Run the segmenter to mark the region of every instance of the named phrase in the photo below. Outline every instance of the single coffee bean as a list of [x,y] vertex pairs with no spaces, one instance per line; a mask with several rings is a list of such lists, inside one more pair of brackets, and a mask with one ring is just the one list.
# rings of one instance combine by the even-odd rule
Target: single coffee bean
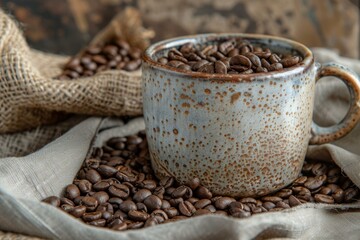
[[121,222],[123,223],[113,225],[111,228],[112,230],[119,231],[123,231],[127,229],[127,224],[125,222]]
[[200,199],[211,199],[212,197],[212,193],[206,188],[202,186],[198,186],[200,187],[196,188],[194,195]]
[[225,64],[221,61],[216,61],[214,66],[215,68],[215,73],[222,74],[227,74],[227,68]]
[[334,202],[334,198],[330,196],[322,194],[315,194],[314,198],[316,202],[329,204],[333,204]]
[[172,177],[167,176],[167,177],[162,178],[159,183],[159,184],[165,188],[167,188],[171,187],[174,183],[174,178]]
[[134,210],[130,210],[128,213],[129,218],[135,221],[145,221],[151,216],[148,213],[141,211]]
[[74,206],[73,205],[65,204],[61,204],[60,208],[66,212],[67,212],[74,208]]
[[184,202],[179,203],[179,209],[180,213],[184,215],[189,217],[192,216],[192,215],[196,210],[194,206],[189,202],[188,201],[184,201]]
[[356,196],[358,196],[359,192],[360,191],[356,188],[349,188],[344,191],[344,201],[346,202],[350,202],[356,200]]
[[233,213],[232,216],[232,217],[241,218],[245,218],[251,216],[251,213],[244,210],[239,209],[241,210],[238,211]]
[[237,201],[233,198],[229,197],[221,197],[215,201],[215,207],[218,209],[223,210],[227,208],[231,203]]
[[263,205],[263,207],[267,209],[268,210],[272,209],[273,208],[277,206],[273,203],[275,202],[264,202]]
[[[103,191],[107,190],[110,186],[110,185],[109,181],[107,181],[101,180],[103,181],[100,181],[93,185],[93,189],[96,191]],[[89,183],[91,184],[90,181]]]
[[228,216],[228,213],[225,211],[221,210],[217,210],[214,214],[226,216]]
[[195,218],[195,216],[199,216],[208,214],[212,214],[209,210],[205,209],[199,209],[195,211],[193,215]]
[[92,186],[91,182],[88,181],[88,180],[82,179],[84,180],[80,180],[77,184],[78,187],[81,193],[87,193],[91,191],[92,190]]
[[262,201],[267,202],[271,202],[276,203],[283,200],[282,198],[275,196],[264,196],[266,197],[262,197]]
[[77,206],[72,208],[67,212],[77,218],[79,218],[83,216],[83,215],[86,211],[86,207],[84,206]]
[[141,185],[141,187],[145,188],[151,191],[153,191],[157,186],[155,181],[153,180],[144,180]]
[[144,222],[131,222],[133,223],[129,223],[127,226],[128,229],[138,229],[144,226]]
[[102,213],[100,212],[95,211],[97,212],[84,213],[82,216],[82,218],[85,222],[89,222],[100,219],[102,215]]
[[130,189],[125,185],[123,184],[120,184],[116,185],[110,186],[108,190],[110,194],[111,195],[115,197],[123,198],[124,199],[128,197],[130,193]]
[[67,204],[73,206],[75,206],[74,202],[71,200],[67,198],[63,197],[61,198],[60,199],[60,203],[63,204]]
[[283,66],[287,68],[287,67],[291,67],[297,64],[298,62],[299,64],[300,58],[297,56],[293,56],[288,58],[283,59],[280,61]]
[[316,163],[312,168],[312,172],[315,176],[324,175],[325,175],[328,169],[326,165],[327,164],[321,163]]
[[250,60],[254,66],[258,67],[261,66],[261,61],[259,57],[254,54],[254,53],[249,52],[244,55],[249,59],[250,59]]
[[97,170],[103,177],[108,178],[112,176],[116,173],[117,173],[117,169],[113,167],[105,165],[100,165]]
[[182,198],[187,199],[191,197],[192,196],[192,192],[191,188],[190,188],[186,186],[182,185],[180,186],[173,191],[172,194],[171,194],[173,198],[177,198],[182,197]]
[[60,205],[60,198],[55,196],[51,196],[49,197],[48,197],[42,200],[44,202],[56,207],[59,207]]
[[104,219],[99,219],[95,220],[87,223],[90,225],[98,227],[104,227],[106,223],[106,220]]
[[96,192],[92,197],[96,199],[98,202],[98,204],[102,204],[107,202],[109,200],[109,196],[106,192],[102,191],[98,191],[100,192]]
[[[321,179],[314,177],[309,177],[305,183],[304,184],[305,187],[311,190],[313,190],[320,187],[324,184],[324,180],[322,179]],[[323,176],[325,176],[324,174]]]
[[146,198],[145,197],[144,203],[150,211],[155,211],[153,210],[159,209],[161,208],[162,202],[160,198],[158,196],[154,195],[151,195]]
[[230,65],[238,65],[246,67],[245,69],[247,69],[251,68],[252,64],[251,60],[247,57],[242,55],[235,55],[237,56],[233,56],[230,60]]
[[288,198],[291,194],[292,196],[292,190],[290,189],[282,189],[278,191],[275,195],[281,198]]
[[216,209],[214,205],[209,205],[204,208],[205,209],[206,209],[213,213],[216,212]]
[[289,205],[292,207],[294,207],[301,204],[300,200],[295,197],[296,196],[291,195],[289,198]]
[[255,204],[256,203],[256,199],[249,197],[245,197],[247,198],[243,198],[239,201],[242,203],[251,203]]
[[129,200],[125,200],[127,201],[123,201],[119,206],[119,209],[124,212],[127,213],[132,210],[137,210],[136,204],[133,201]]
[[277,202],[276,205],[277,208],[281,208],[286,209],[290,208],[289,204],[284,202],[285,201],[279,201],[281,202]]
[[161,209],[163,209],[163,210],[171,207],[170,203],[169,202],[169,201],[163,199],[162,202]]
[[83,198],[82,199],[81,201],[82,205],[86,206],[86,209],[89,211],[93,211],[97,208],[98,204],[98,200],[97,202],[96,198],[87,196]]
[[173,207],[168,208],[164,209],[164,211],[170,219],[171,218],[172,218],[178,215],[179,215],[179,213],[177,209]]
[[78,187],[74,184],[71,184],[67,186],[65,190],[65,196],[70,199],[73,199],[79,196],[80,196],[80,191]]
[[165,211],[158,209],[156,210],[154,210],[151,214],[152,217],[157,216],[161,216],[162,219],[167,220],[168,218],[168,216]]
[[211,202],[209,199],[202,199],[198,201],[194,204],[194,206],[196,209],[200,209],[204,208],[212,203]]
[[342,203],[344,199],[344,191],[342,189],[338,188],[334,190],[332,194],[332,198],[333,197],[335,202],[338,203]]
[[122,203],[123,201],[121,198],[117,197],[113,197],[109,199],[108,202],[112,204],[117,204],[118,205]]
[[100,175],[96,170],[92,169],[91,169],[87,171],[85,177],[85,178],[93,184],[94,184],[100,181],[101,180],[101,176]]
[[143,202],[145,199],[146,198],[152,194],[150,190],[146,189],[141,189],[135,193],[133,197],[133,200],[136,202]]

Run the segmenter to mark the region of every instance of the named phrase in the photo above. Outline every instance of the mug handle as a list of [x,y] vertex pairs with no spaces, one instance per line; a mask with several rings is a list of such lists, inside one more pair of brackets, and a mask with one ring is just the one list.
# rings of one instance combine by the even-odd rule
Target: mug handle
[[341,122],[335,125],[328,127],[322,127],[318,125],[313,121],[312,125],[311,134],[312,135],[310,139],[309,144],[321,144],[331,142],[336,140],[344,136],[350,132],[355,126],[360,119],[360,82],[357,74],[353,72],[349,69],[341,65],[334,63],[327,63],[317,69],[316,82],[323,77],[329,76],[336,77],[344,82],[346,85],[350,94],[350,107],[347,113]]

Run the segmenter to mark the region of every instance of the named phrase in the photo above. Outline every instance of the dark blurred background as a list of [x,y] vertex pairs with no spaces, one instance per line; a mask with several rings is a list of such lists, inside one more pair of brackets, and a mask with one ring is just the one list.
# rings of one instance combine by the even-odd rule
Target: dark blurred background
[[359,0],[273,0],[269,1],[259,0],[224,0],[220,1],[204,0],[70,0],[61,1],[54,0],[0,0],[0,7],[12,15],[21,22],[21,26],[30,45],[37,49],[49,52],[72,55],[79,51],[101,29],[109,22],[114,15],[128,6],[133,6],[139,9],[142,14],[144,25],[156,31],[155,41],[180,35],[209,32],[236,32],[259,33],[277,35],[294,39],[312,47],[325,47],[338,49],[342,55],[350,57],[359,58]]

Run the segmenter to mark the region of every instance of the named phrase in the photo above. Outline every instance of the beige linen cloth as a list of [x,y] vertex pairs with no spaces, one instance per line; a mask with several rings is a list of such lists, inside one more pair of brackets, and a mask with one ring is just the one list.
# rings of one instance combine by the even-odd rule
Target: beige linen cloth
[[[29,155],[22,157],[9,157],[0,159],[0,231],[19,233],[37,237],[53,239],[185,239],[274,239],[278,238],[299,239],[360,239],[360,203],[341,205],[307,204],[280,212],[259,214],[245,219],[238,219],[220,216],[203,216],[168,224],[164,224],[144,229],[119,232],[89,226],[53,207],[40,202],[43,198],[52,195],[60,195],[67,184],[71,183],[79,168],[93,146],[101,146],[105,141],[113,136],[124,136],[135,133],[144,128],[144,123],[142,118],[135,119],[125,125],[120,120],[91,117],[81,122],[66,133],[41,149]],[[314,159],[325,161],[333,161],[338,164],[356,185],[360,187],[360,123],[355,130],[343,139],[331,144],[327,144],[320,146],[309,146],[308,157]],[[327,125],[335,123],[341,119],[348,107],[347,91],[343,84],[335,79],[326,79],[318,83],[316,99],[316,107],[314,116],[318,123]],[[335,60],[349,66],[360,74],[360,62],[354,60],[339,58],[335,53],[322,49],[313,49],[319,62]]]

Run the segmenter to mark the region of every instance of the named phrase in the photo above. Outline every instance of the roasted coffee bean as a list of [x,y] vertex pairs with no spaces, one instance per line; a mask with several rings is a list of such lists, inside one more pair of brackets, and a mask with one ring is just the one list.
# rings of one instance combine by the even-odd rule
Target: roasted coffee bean
[[199,216],[208,214],[212,214],[209,210],[205,209],[199,209],[195,211],[193,215],[194,216]]
[[162,200],[157,196],[155,195],[151,195],[146,198],[145,197],[144,203],[150,211],[153,211],[157,209],[160,209],[162,204]]
[[194,206],[189,202],[188,201],[184,201],[184,202],[179,203],[179,209],[180,213],[184,215],[189,217],[192,216],[192,215],[196,210]]
[[221,61],[216,61],[214,66],[215,68],[215,73],[222,74],[227,74],[227,68],[225,64]]
[[194,206],[196,209],[200,209],[204,208],[212,203],[211,202],[209,199],[202,199],[198,201],[194,204]]
[[195,190],[194,195],[200,199],[211,199],[212,197],[212,193],[206,188],[202,186],[200,186]]
[[344,201],[347,202],[351,202],[357,199],[354,198],[358,195],[359,191],[357,188],[349,188],[344,191]]
[[92,186],[91,182],[88,182],[90,181],[83,179],[85,180],[81,180],[77,182],[77,185],[81,193],[87,193],[91,191],[92,190]]
[[87,196],[83,198],[82,199],[81,201],[82,205],[86,206],[86,208],[88,211],[92,211],[96,209],[98,205],[98,200],[97,202],[96,198]]
[[174,178],[172,177],[167,176],[167,177],[162,178],[159,183],[159,184],[165,188],[167,188],[171,187],[174,183]]
[[84,213],[82,216],[82,218],[85,222],[89,222],[100,219],[102,217],[102,213],[97,211],[95,212]]
[[237,201],[233,198],[229,197],[221,197],[215,201],[215,204],[214,202],[216,208],[222,210],[226,209],[231,203]]
[[200,72],[207,73],[211,74],[215,72],[215,70],[214,63],[207,63],[205,64],[197,70]]
[[124,199],[128,197],[130,193],[130,190],[126,185],[122,184],[118,184],[116,185],[110,186],[108,190],[110,194],[111,195],[115,197],[123,198]]
[[61,204],[60,208],[66,212],[67,212],[74,208],[74,206],[73,205],[65,204]]
[[171,206],[169,202],[169,201],[163,199],[162,202],[161,209],[164,209],[162,210],[170,208]]
[[73,201],[67,198],[63,197],[61,198],[60,199],[60,203],[63,204],[67,204],[73,206],[75,205]]
[[56,207],[59,207],[60,205],[60,198],[55,196],[51,196],[49,197],[48,197],[42,200],[44,202]]
[[312,172],[315,176],[324,175],[326,174],[327,170],[327,166],[323,163],[316,163],[312,168]]
[[275,196],[265,196],[264,198],[263,196],[261,200],[265,202],[267,201],[270,202],[276,203],[283,200],[282,198]]
[[102,191],[98,192],[97,192],[93,195],[91,196],[94,198],[98,201],[98,204],[102,204],[107,202],[109,200],[109,196],[106,192]]
[[95,220],[87,223],[90,225],[98,227],[104,227],[106,223],[106,220],[104,219],[97,219],[99,220]]
[[255,204],[256,203],[256,199],[249,197],[245,197],[247,198],[243,198],[239,201],[242,203],[251,203]]
[[168,216],[165,211],[158,209],[156,210],[154,210],[151,214],[152,217],[156,216],[160,216],[163,218],[161,219],[167,220],[168,218]]
[[233,57],[230,60],[230,65],[240,65],[246,67],[246,69],[251,68],[252,64],[251,60],[247,57],[242,55],[237,55]]
[[340,203],[344,201],[344,191],[342,189],[338,188],[339,189],[335,189],[332,194],[332,198],[333,197],[335,202],[338,203]]
[[295,65],[298,63],[299,63],[300,59],[299,56],[292,56],[294,57],[290,57],[283,59],[280,61],[281,63],[285,68],[294,66]]
[[116,173],[117,173],[117,169],[113,167],[105,165],[100,165],[97,170],[103,177],[108,178],[112,176]]
[[295,197],[296,196],[291,195],[289,198],[289,205],[292,207],[294,207],[301,204],[300,200]]
[[77,218],[79,218],[83,216],[83,215],[86,211],[86,207],[84,206],[78,206],[74,207],[67,212]]
[[87,171],[85,177],[85,178],[93,184],[94,184],[100,181],[101,180],[101,176],[100,175],[96,170],[92,169],[91,169]]
[[127,224],[125,222],[121,222],[123,223],[113,225],[111,228],[112,230],[119,231],[123,231],[127,229]]
[[110,186],[110,185],[109,181],[105,181],[103,180],[101,181],[100,181],[93,185],[93,189],[96,191],[102,191],[107,190]]
[[334,198],[330,196],[322,194],[315,194],[314,198],[316,202],[322,203],[333,204],[334,202]]
[[143,202],[145,199],[146,198],[152,194],[150,190],[146,189],[141,189],[139,190],[134,194],[133,199],[135,202]]
[[169,218],[173,218],[175,216],[179,215],[178,209],[174,207],[169,207],[171,208],[164,209],[165,214],[166,213]]
[[304,184],[305,187],[311,190],[312,190],[316,189],[320,187],[324,184],[324,180],[326,180],[326,176],[325,175],[320,175],[325,177],[320,178],[316,177],[309,177],[305,183]]
[[144,180],[140,186],[149,190],[152,191],[157,187],[156,182],[153,180]]
[[129,218],[135,221],[142,221],[142,222],[147,220],[150,216],[148,213],[141,211],[134,210],[130,210],[128,213]]
[[137,210],[137,206],[136,205],[133,201],[129,200],[125,200],[127,201],[123,201],[120,205],[119,203],[119,209],[124,212],[127,213],[132,210]]
[[238,218],[245,218],[251,216],[251,213],[244,210],[239,209],[241,210],[234,212],[231,216]]
[[78,187],[74,184],[71,184],[67,186],[65,190],[65,197],[70,198],[68,199],[73,199],[79,196],[80,196],[80,191]]
[[182,185],[180,186],[173,191],[171,195],[172,195],[173,198],[178,198],[182,197],[183,199],[187,199],[191,197],[192,197],[192,192],[191,188],[190,188],[186,186]]

